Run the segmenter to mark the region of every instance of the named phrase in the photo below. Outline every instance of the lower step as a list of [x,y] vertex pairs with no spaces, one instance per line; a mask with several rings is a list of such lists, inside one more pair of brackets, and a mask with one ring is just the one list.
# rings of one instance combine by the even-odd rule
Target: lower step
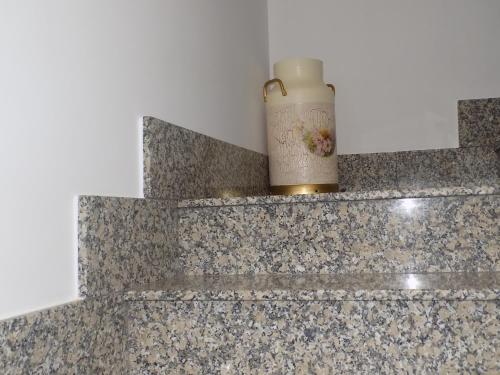
[[[358,277],[360,281],[356,284],[355,276],[342,282],[333,275],[321,280],[311,276],[293,281],[293,276],[212,278],[186,278],[175,285],[168,283],[158,284],[163,290],[145,290],[129,293],[128,352],[131,373],[144,374],[170,373],[225,374],[257,373],[276,374],[395,373],[494,373],[497,364],[496,349],[499,304],[498,293],[498,274],[433,275],[377,275]],[[350,295],[320,300],[293,295],[294,291],[307,292],[319,287],[331,292],[343,286],[347,290],[360,290],[366,287],[366,293],[390,289],[395,295],[415,288],[418,282],[431,294],[449,287],[470,292],[468,301],[449,292],[445,300],[434,297],[402,298],[391,300],[383,297],[352,300]],[[288,299],[253,295],[238,299],[234,297],[217,294],[226,291],[257,291],[260,290],[289,292]],[[480,295],[480,291],[489,295],[489,300]],[[203,289],[213,292],[214,300]]]

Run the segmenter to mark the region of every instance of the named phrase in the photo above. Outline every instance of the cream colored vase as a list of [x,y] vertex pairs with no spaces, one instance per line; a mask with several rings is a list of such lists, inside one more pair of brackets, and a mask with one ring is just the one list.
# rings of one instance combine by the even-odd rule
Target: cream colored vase
[[323,64],[320,60],[304,58],[298,59],[285,59],[274,64],[274,79],[265,83],[263,92],[266,105],[268,150],[270,169],[270,181],[272,194],[307,194],[338,191],[338,184],[335,111],[335,86],[323,83]]

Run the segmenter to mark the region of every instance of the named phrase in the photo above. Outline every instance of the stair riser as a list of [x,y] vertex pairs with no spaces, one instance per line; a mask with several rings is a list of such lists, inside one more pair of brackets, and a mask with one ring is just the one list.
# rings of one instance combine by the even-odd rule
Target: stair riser
[[497,167],[500,162],[493,146],[415,151],[367,154],[339,155],[339,172],[340,186],[348,191],[432,188],[462,186],[473,186],[488,185],[498,183],[500,175]]
[[128,351],[132,374],[170,373],[225,374],[248,373],[282,374],[383,373],[448,373],[463,372],[481,373],[495,370],[496,358],[494,342],[498,333],[498,301],[472,301],[456,302],[452,301],[304,302],[234,302],[165,302],[131,303],[129,314]]
[[496,195],[449,197],[284,204],[189,208],[179,210],[178,238],[181,252],[176,265],[179,271],[190,274],[213,273],[287,273],[390,272],[485,271],[500,270],[499,260],[500,248],[498,229],[498,219],[500,215],[500,196]]

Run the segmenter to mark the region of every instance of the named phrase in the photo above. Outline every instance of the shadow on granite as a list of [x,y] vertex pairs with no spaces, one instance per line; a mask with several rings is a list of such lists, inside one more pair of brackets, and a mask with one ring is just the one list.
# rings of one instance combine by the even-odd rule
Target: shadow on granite
[[151,117],[144,117],[143,140],[144,168],[144,194],[145,198],[170,199],[205,198],[231,196],[264,195],[269,193],[268,166],[267,156],[185,129]]
[[500,147],[500,98],[489,98],[487,99],[482,99],[462,100],[458,101],[458,111],[459,141],[460,147],[481,146],[490,145],[488,146]]
[[121,298],[109,297],[105,300],[89,299],[78,301],[18,317],[0,321],[0,374],[4,375],[45,374],[113,374],[120,375],[126,373],[126,363],[124,342],[125,326],[125,307]]
[[139,283],[149,283],[159,280],[167,274],[170,261],[176,248],[176,213],[172,202],[161,200],[82,196],[79,200],[79,287],[81,296],[91,296],[102,295],[120,292],[130,286]]

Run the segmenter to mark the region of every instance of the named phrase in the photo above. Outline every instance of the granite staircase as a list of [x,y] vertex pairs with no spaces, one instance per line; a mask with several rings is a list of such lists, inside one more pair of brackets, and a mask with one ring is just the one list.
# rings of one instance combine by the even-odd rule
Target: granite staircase
[[500,342],[500,160],[496,150],[500,143],[500,99],[465,100],[458,103],[460,147],[456,149],[339,156],[340,183],[346,192],[289,197],[268,195],[267,157],[148,117],[144,118],[144,199],[81,196],[79,200],[79,280],[82,301],[25,318],[16,318],[0,326],[0,374],[54,373],[71,374],[404,374],[500,373],[498,354]]
[[397,373],[495,373],[498,369],[499,309],[499,230],[500,198],[497,187],[478,189],[438,189],[398,193],[384,192],[332,194],[327,196],[242,198],[219,200],[192,200],[179,202],[177,229],[178,245],[171,268],[174,275],[156,283],[128,292],[128,356],[133,374],[188,373],[222,373],[317,374],[350,373],[384,374]]
[[[235,197],[235,185],[205,184],[203,196],[216,196],[208,199],[185,199],[185,192],[164,189],[165,162],[146,150],[148,185],[146,189],[148,197],[178,200],[173,215],[175,242],[172,247],[168,273],[151,284],[128,289],[125,298],[128,304],[128,325],[126,351],[131,374],[183,373],[210,374],[287,374],[498,373],[500,278],[500,190],[496,146],[500,144],[500,100],[459,102],[461,147],[457,149],[348,156],[341,157],[341,183],[347,192],[292,197],[263,195]],[[155,135],[171,131],[149,124]],[[230,171],[239,183],[245,179],[240,172]],[[254,193],[263,187],[247,185]]]

